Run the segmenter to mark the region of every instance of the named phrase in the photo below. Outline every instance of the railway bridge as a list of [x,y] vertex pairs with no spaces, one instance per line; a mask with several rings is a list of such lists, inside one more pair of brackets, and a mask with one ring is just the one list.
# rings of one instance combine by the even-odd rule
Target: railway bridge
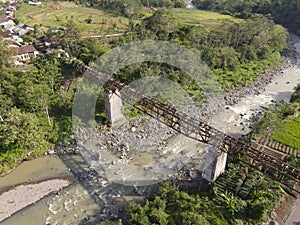
[[300,181],[300,170],[290,165],[281,159],[273,155],[268,151],[265,151],[257,145],[252,145],[222,132],[209,125],[204,121],[192,117],[178,110],[173,106],[143,94],[131,87],[124,84],[117,80],[111,78],[111,76],[103,74],[94,69],[74,60],[74,65],[79,69],[83,71],[87,71],[89,75],[92,79],[99,79],[99,77],[107,77],[105,85],[105,103],[107,116],[110,126],[115,127],[124,121],[124,117],[122,113],[122,98],[130,103],[134,103],[133,106],[148,115],[160,121],[180,133],[188,137],[203,143],[209,144],[218,149],[218,156],[215,160],[212,170],[207,176],[207,179],[213,181],[225,170],[226,162],[228,156],[239,155],[239,159],[249,167],[255,168],[257,170],[268,176],[272,179],[278,181],[281,185],[294,193],[300,193],[298,188]]

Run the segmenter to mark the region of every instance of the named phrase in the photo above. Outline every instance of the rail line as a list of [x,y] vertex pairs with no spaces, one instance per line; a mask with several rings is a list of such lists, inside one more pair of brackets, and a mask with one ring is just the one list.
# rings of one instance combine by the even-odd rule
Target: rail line
[[105,87],[114,92],[117,90],[120,91],[123,100],[129,103],[132,103],[134,107],[140,110],[144,113],[158,120],[182,134],[198,141],[212,145],[219,150],[226,153],[230,156],[239,155],[239,159],[248,166],[257,170],[268,176],[272,179],[278,181],[282,186],[287,188],[294,193],[300,194],[299,186],[300,180],[300,170],[288,164],[278,157],[274,156],[270,151],[264,151],[259,145],[254,146],[224,133],[218,130],[201,120],[192,117],[178,110],[173,106],[169,104],[161,102],[154,98],[147,96],[131,87],[128,86],[121,82],[111,78],[111,76],[101,73],[81,63],[75,61],[74,63],[77,68],[83,71],[88,71],[89,76],[100,81],[99,76],[107,79],[101,79],[106,80]]

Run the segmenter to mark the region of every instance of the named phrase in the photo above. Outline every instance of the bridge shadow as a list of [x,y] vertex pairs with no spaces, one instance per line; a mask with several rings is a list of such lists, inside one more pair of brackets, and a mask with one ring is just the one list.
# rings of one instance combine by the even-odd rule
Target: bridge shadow
[[[157,190],[158,192],[159,183],[155,183],[151,185],[143,186],[131,186],[118,183],[107,182],[107,180],[93,169],[91,169],[89,164],[81,154],[77,146],[74,144],[71,146],[58,146],[56,150],[57,153],[62,162],[68,167],[70,171],[81,186],[86,190],[93,200],[94,203],[99,206],[99,210],[91,216],[85,216],[79,224],[84,225],[88,224],[92,225],[99,224],[99,222],[106,220],[116,221],[120,218],[126,218],[126,207],[131,200],[142,204],[145,200],[145,197],[151,197]],[[172,184],[174,184],[182,190],[199,191],[201,187],[206,186],[209,182],[201,178],[201,173],[197,170],[190,170],[195,165],[191,164],[187,167],[184,167],[168,180]]]
[[84,225],[88,224],[92,225],[99,224],[100,221],[109,220],[115,221],[120,218],[124,218],[126,205],[127,205],[129,200],[142,203],[145,197],[158,188],[157,184],[149,186],[140,186],[140,187],[124,185],[117,183],[108,182],[104,177],[100,175],[93,169],[91,169],[89,164],[77,149],[76,145],[67,147],[58,146],[56,151],[61,160],[68,168],[78,182],[78,184],[86,190],[93,200],[95,204],[99,205],[99,210],[91,216],[85,216],[79,224]]

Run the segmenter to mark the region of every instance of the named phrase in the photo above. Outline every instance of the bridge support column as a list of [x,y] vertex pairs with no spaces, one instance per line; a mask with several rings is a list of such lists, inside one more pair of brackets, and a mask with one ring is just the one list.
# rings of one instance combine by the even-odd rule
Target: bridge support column
[[107,89],[105,89],[104,93],[105,97],[105,101],[106,115],[108,122],[109,126],[113,128],[116,128],[122,125],[122,124],[126,122],[126,119],[122,112],[122,100],[120,97],[120,93],[118,90],[114,91]]
[[219,175],[220,176],[225,170],[227,158],[227,153],[223,152],[216,152],[212,150],[209,150],[209,151],[205,156],[201,167],[200,170],[202,173],[202,178],[203,178],[211,182],[215,181]]

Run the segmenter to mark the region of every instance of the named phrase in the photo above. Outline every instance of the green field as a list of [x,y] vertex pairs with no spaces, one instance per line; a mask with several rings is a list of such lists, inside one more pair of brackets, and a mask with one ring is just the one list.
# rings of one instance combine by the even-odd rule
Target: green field
[[[42,6],[33,6],[23,3],[20,4],[15,16],[20,21],[26,22],[27,24],[34,25],[36,24],[46,28],[57,28],[65,25],[68,20],[73,20],[82,32],[82,35],[87,35],[107,33],[113,33],[122,32],[126,27],[129,21],[127,18],[119,16],[115,16],[106,12],[103,10],[90,8],[70,2],[53,2],[44,2]],[[213,27],[222,25],[226,21],[238,22],[239,20],[227,15],[222,15],[217,13],[197,10],[195,9],[170,9],[171,14],[176,22],[183,24],[211,26]],[[92,23],[87,23],[86,19],[92,18]]]
[[275,130],[272,135],[272,139],[273,139],[291,147],[295,148],[300,150],[300,116],[289,121],[284,123],[277,128]]
[[[16,17],[19,21],[23,21],[30,25],[34,25],[36,24],[45,27],[57,28],[65,25],[68,20],[73,20],[77,24],[78,28],[82,31],[82,35],[86,35],[108,33],[115,33],[120,32],[126,27],[128,23],[128,19],[123,17],[117,16],[112,15],[101,10],[81,6],[73,3],[63,2],[47,2],[42,6],[33,6],[26,4],[19,4],[19,8],[16,12]],[[87,23],[85,20],[89,18],[93,19],[91,24]]]
[[221,25],[226,21],[236,22],[240,22],[241,20],[228,15],[223,15],[218,13],[193,9],[179,9],[173,8],[175,9],[170,9],[170,11],[174,18],[175,18],[182,23],[193,25],[199,25],[212,26],[212,27]]

